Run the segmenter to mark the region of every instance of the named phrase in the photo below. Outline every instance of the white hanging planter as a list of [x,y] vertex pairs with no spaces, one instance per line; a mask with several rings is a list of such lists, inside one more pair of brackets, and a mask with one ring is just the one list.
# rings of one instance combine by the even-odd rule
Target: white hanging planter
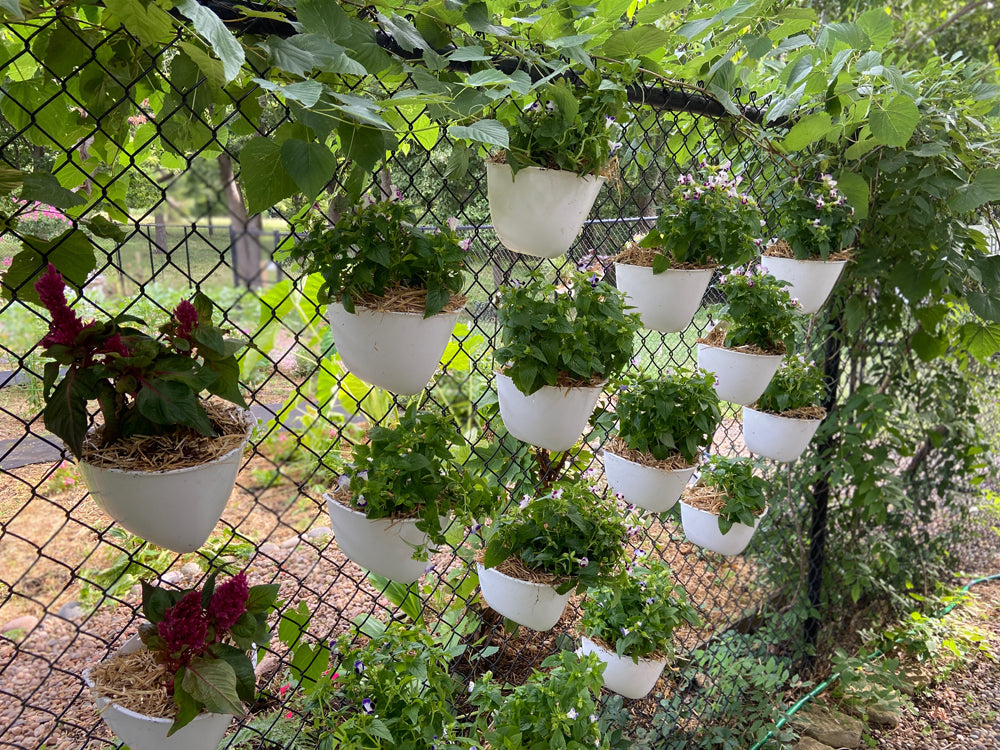
[[337,350],[349,371],[362,380],[397,394],[413,395],[421,392],[437,370],[441,358],[459,318],[461,311],[439,313],[425,319],[421,313],[378,312],[358,306],[353,314],[346,311],[340,302],[331,302],[327,307],[327,313]]
[[717,377],[715,391],[721,400],[743,405],[752,404],[761,396],[780,366],[784,355],[753,354],[736,350],[699,343],[697,357],[698,367],[714,373]]
[[528,397],[518,390],[509,376],[497,372],[496,378],[501,419],[510,434],[526,443],[552,451],[565,451],[570,449],[581,436],[586,426],[603,389],[603,385],[566,388],[562,387],[545,386]]
[[346,557],[366,569],[390,580],[406,584],[412,583],[423,575],[429,563],[426,559],[420,560],[413,558],[428,548],[429,538],[427,533],[416,528],[417,519],[369,519],[363,512],[346,507],[327,493],[324,497],[326,501],[334,536],[340,549]]
[[792,418],[755,410],[749,407],[743,407],[743,433],[746,446],[751,452],[784,463],[797,461],[813,438],[823,419]]
[[[209,462],[197,466],[161,471],[132,471],[100,467],[81,460],[77,466],[96,504],[125,529],[145,540],[161,547],[180,553],[194,552],[205,543],[218,522],[230,497],[242,462],[243,451],[252,429],[248,426],[247,437],[240,446]],[[248,425],[252,425],[252,416],[248,411],[243,413]]]
[[801,314],[810,315],[821,309],[830,295],[848,261],[799,260],[790,258],[763,256],[760,263],[777,279],[787,281],[790,285],[787,289],[792,298],[797,298],[800,304],[796,311]]
[[495,568],[485,568],[481,563],[477,563],[477,570],[481,592],[487,603],[493,610],[517,623],[538,631],[547,631],[554,627],[561,617],[572,594],[573,588],[563,594],[557,594],[555,586],[520,580],[502,573]]
[[682,525],[685,535],[691,543],[726,556],[733,556],[741,554],[749,543],[766,511],[757,517],[753,526],[735,522],[726,534],[722,534],[719,528],[719,516],[689,505],[682,499],[680,504]]
[[640,659],[636,663],[627,654],[619,657],[615,651],[606,649],[584,636],[576,653],[583,656],[593,653],[606,665],[603,677],[605,687],[626,698],[633,699],[643,698],[651,692],[663,671],[667,661],[666,657],[659,660]]
[[627,264],[615,263],[617,288],[626,294],[628,304],[634,307],[646,328],[662,332],[679,332],[687,328],[700,305],[712,276],[714,269],[668,269],[659,274],[654,274],[652,268]]
[[548,258],[559,256],[567,251],[578,236],[605,179],[591,175],[581,176],[569,171],[529,167],[523,168],[513,175],[509,165],[486,162],[488,202],[494,230],[502,244],[511,251],[537,257]]
[[[173,723],[172,719],[154,717],[128,710],[104,697],[94,696],[98,712],[117,738],[134,750],[215,750],[225,735],[233,717],[229,714],[201,713],[188,724],[169,737],[165,736]],[[117,653],[125,655],[145,647],[137,634],[124,643]],[[92,689],[94,685],[89,669],[83,671],[84,682]]]
[[649,467],[629,460],[604,450],[604,466],[607,482],[615,492],[623,495],[627,502],[651,512],[658,513],[667,511],[676,503],[695,470],[696,466],[675,470],[666,470]]

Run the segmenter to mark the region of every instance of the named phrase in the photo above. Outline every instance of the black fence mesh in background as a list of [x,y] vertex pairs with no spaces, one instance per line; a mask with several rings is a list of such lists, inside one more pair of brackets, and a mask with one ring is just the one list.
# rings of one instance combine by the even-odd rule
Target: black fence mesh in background
[[[83,668],[100,660],[136,631],[140,578],[154,578],[180,588],[197,585],[212,568],[247,569],[253,582],[278,582],[286,612],[305,602],[313,613],[310,631],[318,640],[356,631],[363,618],[412,619],[390,589],[344,558],[331,536],[323,494],[354,440],[383,417],[392,397],[329,368],[336,361],[325,317],[294,268],[273,263],[272,252],[294,240],[292,217],[304,207],[291,199],[249,220],[233,202],[242,146],[251,135],[270,135],[292,123],[284,103],[259,89],[225,105],[234,113],[229,120],[208,119],[188,106],[201,86],[176,83],[174,109],[137,100],[130,107],[131,148],[146,134],[178,142],[157,161],[134,162],[116,175],[86,173],[87,185],[134,219],[122,240],[99,239],[99,265],[84,290],[81,311],[125,312],[156,321],[195,288],[212,296],[229,326],[251,340],[254,350],[243,359],[241,379],[259,423],[223,519],[202,551],[180,556],[149,545],[114,526],[92,502],[59,445],[42,425],[39,341],[46,327],[39,310],[15,301],[0,308],[0,538],[0,622],[8,632],[0,643],[0,747],[95,748],[114,744],[79,676]],[[456,333],[457,349],[425,394],[427,406],[464,420],[491,455],[487,468],[503,476],[518,446],[490,441],[491,427],[480,411],[494,389],[491,351],[498,341],[494,298],[499,286],[538,268],[552,276],[591,254],[612,274],[608,258],[643,227],[657,200],[692,161],[731,162],[752,193],[762,197],[783,177],[782,166],[734,131],[728,119],[637,106],[620,155],[620,179],[604,187],[590,221],[566,258],[551,263],[514,255],[500,245],[487,221],[484,169],[475,163],[461,180],[445,177],[451,142],[442,130],[431,149],[411,143],[370,179],[369,194],[399,192],[427,223],[458,218],[460,234],[472,242],[467,270],[469,306]],[[775,647],[752,636],[764,619],[779,627],[783,612],[805,591],[810,500],[797,492],[782,498],[784,473],[771,467],[776,501],[746,555],[728,560],[686,543],[675,512],[644,519],[630,542],[633,555],[662,556],[702,616],[705,626],[680,633],[677,662],[649,698],[619,706],[608,698],[605,712],[654,747],[694,747],[745,721],[749,687],[738,675],[776,655]],[[553,632],[506,631],[467,584],[470,571],[457,550],[473,532],[464,529],[455,546],[439,549],[415,589],[424,621],[439,632],[453,626],[445,613],[467,611],[462,637],[491,647],[475,666],[516,685],[572,635],[579,614],[576,601]],[[2,163],[25,170],[80,171],[87,144],[106,125],[100,113],[81,113],[78,138],[65,144],[44,136],[53,105],[36,97],[16,65],[44,65],[31,38],[23,38],[23,52],[0,67]],[[653,374],[694,365],[694,341],[710,327],[704,307],[684,334],[641,332],[634,367]],[[2,210],[21,221],[0,233],[0,257],[9,258],[18,250],[22,231],[56,234],[99,214],[70,218],[45,206],[13,203]],[[276,641],[260,670],[259,688],[280,704],[286,653]],[[745,455],[738,410],[728,409],[710,451]],[[603,473],[599,450],[607,435],[596,431],[586,443],[598,481]],[[170,81],[175,48],[151,58],[155,73]],[[192,153],[183,146],[192,130],[209,130],[214,136]],[[332,212],[341,187],[333,184],[317,210]],[[777,703],[788,676],[779,674],[767,699]],[[784,634],[793,645],[802,635],[798,628]],[[769,566],[779,564],[783,575],[766,575]],[[720,298],[713,287],[705,302]]]

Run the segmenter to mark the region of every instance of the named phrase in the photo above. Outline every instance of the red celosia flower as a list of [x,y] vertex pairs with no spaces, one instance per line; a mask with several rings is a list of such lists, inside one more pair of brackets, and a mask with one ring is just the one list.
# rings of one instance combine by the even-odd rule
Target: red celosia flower
[[175,333],[177,337],[189,340],[191,332],[198,324],[198,312],[191,302],[187,300],[182,300],[173,312],[173,316],[178,323]]
[[106,340],[100,349],[104,353],[115,353],[125,357],[131,356],[131,353],[127,346],[122,342],[120,334],[115,334],[115,335]]
[[35,282],[35,288],[42,303],[51,315],[51,320],[48,333],[42,338],[41,345],[45,348],[60,344],[68,346],[72,346],[77,335],[82,331],[84,326],[75,313],[67,304],[64,293],[65,285],[62,276],[51,262],[46,272]]
[[204,648],[208,627],[208,623],[201,605],[201,596],[199,591],[190,591],[175,605],[165,610],[163,618],[157,625],[157,633],[166,643],[170,655],[190,649],[190,656],[194,656]]
[[245,573],[241,572],[215,589],[209,603],[208,612],[216,627],[216,637],[233,626],[236,622],[246,611],[246,607],[249,597],[249,588]]

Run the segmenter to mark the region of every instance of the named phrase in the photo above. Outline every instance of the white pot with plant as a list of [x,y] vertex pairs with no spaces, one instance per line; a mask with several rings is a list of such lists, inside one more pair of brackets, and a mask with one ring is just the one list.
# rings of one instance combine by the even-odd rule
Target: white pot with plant
[[139,634],[128,641],[112,656],[82,674],[93,695],[100,715],[118,739],[135,750],[216,750],[234,716],[245,715],[243,704],[253,702],[256,694],[254,669],[256,649],[266,645],[270,637],[266,620],[274,606],[279,588],[277,584],[248,586],[245,574],[241,573],[216,587],[214,573],[202,590],[177,591],[154,587],[143,582],[143,613],[149,621],[139,626]]
[[699,482],[687,489],[681,500],[681,519],[685,535],[692,544],[728,556],[740,555],[749,543],[767,509],[766,499],[767,485],[764,479],[754,474],[754,463],[748,459],[714,456],[703,466]]
[[746,274],[736,273],[724,278],[721,285],[727,301],[714,309],[719,322],[709,334],[698,340],[698,366],[717,375],[715,389],[721,400],[744,405],[752,403],[762,394],[779,367],[786,350],[786,341],[791,340],[795,329],[794,303],[780,281],[769,275],[761,273],[759,267],[755,270],[748,269]]
[[319,293],[320,302],[327,302],[327,312],[336,348],[348,369],[359,379],[398,394],[412,395],[421,392],[433,376],[465,304],[463,268],[469,243],[458,239],[449,227],[442,226],[429,233],[418,228],[414,212],[397,200],[361,206],[343,216],[333,227],[318,224],[289,253],[308,273],[320,273],[324,281]]
[[463,521],[471,521],[480,513],[487,514],[493,511],[497,495],[482,478],[474,478],[454,461],[450,448],[462,439],[454,425],[441,415],[418,410],[412,402],[396,425],[376,426],[368,431],[368,442],[354,445],[352,463],[340,478],[336,489],[325,496],[334,536],[344,555],[362,567],[393,581],[408,584],[418,579],[425,571],[431,545],[445,544],[445,530],[452,514]]
[[[225,338],[223,330],[212,323],[212,301],[200,293],[180,303],[155,337],[134,326],[143,322],[128,315],[84,324],[67,304],[63,278],[52,264],[35,284],[40,300],[51,316],[49,330],[40,343],[51,360],[45,364],[45,427],[61,438],[78,462],[79,470],[95,502],[122,526],[145,540],[177,552],[194,552],[206,541],[221,516],[232,491],[253,424],[240,390],[235,355],[246,342]],[[88,405],[96,401],[103,419],[96,427],[89,419]]]
[[487,162],[487,195],[493,228],[502,244],[511,251],[538,257],[551,258],[565,253],[578,236],[605,179],[604,174],[614,150],[614,136],[621,132],[618,123],[624,113],[625,93],[621,86],[600,86],[607,81],[598,74],[586,73],[579,88],[562,81],[545,83],[535,92],[538,100],[523,110],[511,101],[498,112],[509,133],[509,146]]
[[625,380],[618,390],[615,406],[619,432],[604,445],[604,469],[609,486],[629,503],[654,513],[666,512],[675,504],[694,473],[699,455],[710,443],[721,420],[718,398],[713,388],[714,376],[704,373],[693,374],[675,371],[656,381],[644,376]]
[[606,664],[603,676],[604,687],[629,699],[640,699],[649,694],[660,677],[673,649],[673,633],[685,623],[697,627],[700,623],[697,613],[687,601],[682,590],[674,586],[672,573],[665,563],[656,559],[646,567],[630,566],[627,575],[612,583],[599,585],[590,589],[582,605],[583,611],[581,626],[584,634],[578,654],[595,654]]
[[539,631],[549,630],[558,622],[573,591],[583,591],[589,586],[613,576],[624,558],[625,525],[613,503],[597,496],[583,480],[558,482],[538,497],[524,496],[517,509],[503,515],[491,526],[485,546],[478,559],[477,569],[482,595],[488,605],[500,614],[520,624]]
[[808,315],[818,312],[829,297],[851,256],[850,248],[856,237],[858,228],[853,209],[837,187],[837,183],[830,174],[821,174],[817,180],[798,179],[786,190],[784,198],[776,207],[779,218],[779,238],[766,248],[762,262],[775,277],[788,282],[790,295],[800,302],[797,312]]
[[627,366],[633,352],[633,337],[639,326],[638,316],[626,313],[622,294],[595,274],[576,273],[571,278],[572,289],[558,294],[556,287],[536,273],[526,285],[502,288],[498,318],[501,328],[501,345],[493,355],[498,365],[497,384],[500,414],[507,431],[520,440],[551,451],[566,451],[574,445],[583,433],[607,379]]
[[808,446],[826,415],[825,409],[819,405],[824,391],[823,372],[802,357],[794,357],[785,361],[763,394],[752,407],[743,407],[743,432],[745,444],[751,452],[779,462],[792,462],[798,460]]
[[706,175],[682,174],[664,206],[660,206],[655,226],[652,230],[628,243],[615,259],[617,285],[640,316],[645,327],[662,332],[678,332],[687,328],[701,303],[714,271],[718,266],[729,267],[746,263],[756,255],[761,222],[760,213],[752,196],[738,191],[741,178],[732,176],[726,166],[717,168],[706,167]]

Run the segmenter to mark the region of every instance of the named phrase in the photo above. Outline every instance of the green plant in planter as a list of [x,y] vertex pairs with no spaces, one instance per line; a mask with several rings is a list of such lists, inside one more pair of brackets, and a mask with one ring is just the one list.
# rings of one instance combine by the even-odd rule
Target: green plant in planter
[[395,426],[373,426],[368,433],[368,442],[354,446],[352,461],[338,481],[339,489],[351,492],[351,505],[371,519],[406,517],[417,518],[417,528],[428,534],[432,543],[443,544],[445,540],[439,517],[451,514],[466,522],[494,512],[500,491],[483,477],[475,477],[458,465],[452,454],[452,444],[464,442],[453,424],[442,415],[418,410],[415,402],[410,404]]
[[639,659],[671,655],[673,632],[685,622],[697,627],[701,623],[696,611],[687,601],[682,590],[675,587],[670,569],[661,561],[652,561],[648,567],[631,567],[627,576],[610,585],[600,585],[589,590],[583,606],[582,626],[586,635],[614,649],[619,657],[627,656],[637,663]]
[[[654,275],[674,266],[704,267],[711,266],[734,267],[748,262],[754,257],[762,243],[760,236],[763,223],[756,201],[748,194],[739,190],[743,178],[730,174],[728,163],[718,168],[702,164],[703,174],[681,174],[665,203],[661,204],[655,227],[636,243],[639,248],[656,250],[651,263]],[[633,262],[624,257],[621,262]]]
[[734,523],[738,522],[748,526],[753,526],[756,519],[767,508],[767,481],[754,473],[755,463],[748,459],[730,457],[712,456],[703,467],[699,483],[715,490],[724,497],[725,503],[718,514],[720,533],[727,534]]
[[820,406],[825,390],[824,373],[815,365],[800,356],[786,359],[754,406],[759,411],[778,413],[803,408]]
[[550,574],[561,580],[556,589],[561,594],[575,587],[580,591],[616,576],[624,560],[625,523],[613,502],[599,496],[583,480],[565,480],[556,483],[539,497],[524,496],[516,509],[504,514],[491,526],[484,552],[483,565],[492,568],[515,556],[529,569]]
[[494,359],[522,393],[529,395],[546,386],[593,385],[624,369],[631,359],[634,349],[634,335],[642,325],[637,314],[628,314],[624,295],[596,274],[574,273],[571,277],[571,291],[562,291],[535,272],[527,284],[501,288],[498,320],[501,326],[501,345],[494,353]]
[[769,274],[761,273],[759,265],[756,269],[748,269],[746,273],[733,273],[721,280],[722,289],[726,297],[726,302],[713,307],[713,312],[718,318],[725,331],[724,347],[731,348],[750,346],[767,353],[784,353],[796,330],[796,317],[794,310],[798,303],[789,294],[785,288],[787,282],[779,280]]
[[[353,645],[346,636],[341,636],[335,645],[340,660],[301,697],[301,707],[310,722],[305,730],[313,747],[352,750],[386,747],[407,748],[466,748],[479,743],[473,739],[457,737],[459,725],[454,709],[459,685],[449,672],[449,664],[465,647],[460,645],[449,650],[436,643],[428,634],[420,630],[394,624],[363,646]],[[290,705],[298,708],[294,699]]]
[[429,232],[416,228],[415,213],[401,202],[391,200],[357,207],[343,216],[330,228],[322,219],[313,224],[307,237],[288,251],[288,257],[294,260],[308,273],[319,273],[324,281],[318,296],[319,303],[338,301],[352,314],[356,304],[374,304],[388,295],[417,292],[416,304],[422,305],[425,318],[440,312],[465,288],[463,269],[469,246],[467,241],[460,241],[449,227],[438,227]]
[[607,739],[601,735],[597,718],[599,707],[595,698],[601,691],[604,666],[593,653],[581,658],[570,651],[562,651],[546,658],[541,665],[547,672],[535,670],[525,683],[505,696],[492,680],[490,672],[470,685],[470,700],[478,709],[478,720],[489,746],[498,750],[548,750],[553,747],[569,750],[590,750],[609,747]]
[[515,174],[522,168],[531,166],[569,171],[582,175],[600,175],[618,146],[616,138],[621,136],[621,123],[625,116],[626,93],[623,86],[590,71],[582,76],[583,86],[573,86],[563,81],[544,84],[535,93],[538,99],[521,110],[514,102],[500,115],[509,133],[509,145],[506,151],[506,160]]
[[849,249],[857,235],[858,223],[854,215],[854,209],[838,189],[836,180],[829,174],[822,174],[817,181],[796,180],[786,192],[783,199],[775,207],[779,217],[779,235],[795,259],[806,260],[817,258],[825,260],[830,256]]
[[721,421],[719,400],[713,386],[715,376],[702,370],[697,373],[674,371],[657,380],[641,375],[625,379],[620,386],[617,398],[616,411],[619,421],[618,435],[630,449],[648,453],[659,461],[680,454],[690,465],[696,461],[700,453],[711,441]]

